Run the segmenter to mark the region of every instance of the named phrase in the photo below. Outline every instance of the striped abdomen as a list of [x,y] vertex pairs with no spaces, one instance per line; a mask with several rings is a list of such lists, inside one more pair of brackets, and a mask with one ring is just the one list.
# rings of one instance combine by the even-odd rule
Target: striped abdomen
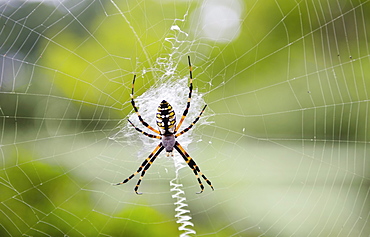
[[156,117],[157,125],[162,136],[163,135],[169,135],[174,133],[176,125],[176,117],[173,108],[167,101],[163,100],[159,105]]

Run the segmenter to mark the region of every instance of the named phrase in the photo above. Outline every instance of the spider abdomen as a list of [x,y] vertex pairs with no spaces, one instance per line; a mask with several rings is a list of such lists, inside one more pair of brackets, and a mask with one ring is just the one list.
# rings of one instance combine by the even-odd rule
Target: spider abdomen
[[163,100],[160,104],[157,111],[156,118],[157,125],[162,136],[163,135],[170,135],[174,133],[176,126],[176,117],[173,108],[167,101]]

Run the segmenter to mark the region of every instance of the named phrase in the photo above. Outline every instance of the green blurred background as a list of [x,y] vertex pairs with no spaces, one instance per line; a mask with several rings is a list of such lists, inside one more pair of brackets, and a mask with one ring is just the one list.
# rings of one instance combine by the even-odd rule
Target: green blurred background
[[169,182],[175,175],[172,161],[161,156],[151,168],[143,182],[144,195],[138,196],[132,192],[135,180],[117,188],[110,184],[124,179],[137,168],[145,157],[137,157],[141,143],[109,139],[120,129],[120,121],[131,113],[130,94],[133,74],[139,74],[135,89],[138,95],[173,78],[166,76],[173,68],[175,77],[182,78],[188,76],[187,55],[191,56],[194,69],[194,84],[208,105],[206,115],[212,124],[195,127],[196,138],[188,150],[216,187],[215,193],[207,189],[200,195],[193,194],[199,189],[190,169],[181,169],[178,182],[183,184],[195,232],[203,236],[369,236],[369,190],[369,135],[370,53],[369,49],[370,1],[356,1],[289,1],[101,1],[6,1],[0,3],[0,165],[0,236],[99,236],[164,236],[181,235]]

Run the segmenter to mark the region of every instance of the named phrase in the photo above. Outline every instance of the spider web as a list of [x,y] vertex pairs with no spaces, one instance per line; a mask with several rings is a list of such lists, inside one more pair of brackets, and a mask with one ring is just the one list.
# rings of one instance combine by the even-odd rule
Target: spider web
[[[164,236],[188,235],[213,236],[370,236],[369,211],[369,78],[370,54],[369,47],[370,1],[351,0],[227,1],[123,1],[109,0],[87,1],[0,1],[0,165],[0,236],[98,236]],[[215,192],[206,185],[203,194],[197,194],[199,186],[193,173],[177,153],[173,158],[161,154],[146,173],[140,187],[141,195],[136,195],[133,190],[138,177],[121,186],[111,185],[125,179],[137,169],[158,143],[134,130],[127,122],[128,117],[137,127],[149,132],[138,120],[130,103],[132,78],[136,73],[135,96],[142,117],[155,128],[155,110],[163,98],[174,106],[178,121],[186,105],[188,89],[188,54],[193,64],[194,88],[191,107],[182,128],[188,126],[198,115],[205,104],[209,105],[198,123],[178,140],[212,182]]]

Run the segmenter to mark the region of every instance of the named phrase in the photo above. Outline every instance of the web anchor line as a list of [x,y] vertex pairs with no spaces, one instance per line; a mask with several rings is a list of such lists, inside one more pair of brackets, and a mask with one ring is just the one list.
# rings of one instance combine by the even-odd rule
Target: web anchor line
[[170,186],[173,187],[169,190],[176,193],[172,195],[172,199],[173,198],[177,200],[173,204],[178,207],[175,208],[176,215],[174,216],[178,219],[176,222],[181,225],[178,228],[179,231],[183,231],[183,233],[179,235],[181,236],[179,237],[186,237],[190,235],[188,234],[196,234],[196,231],[191,227],[194,227],[194,225],[191,221],[192,217],[189,215],[191,211],[185,208],[189,206],[186,202],[186,197],[184,197],[185,192],[182,189],[183,185],[181,184],[175,183],[178,178],[178,173],[180,169],[186,167],[186,166],[175,160],[176,174],[176,177],[170,181]]

